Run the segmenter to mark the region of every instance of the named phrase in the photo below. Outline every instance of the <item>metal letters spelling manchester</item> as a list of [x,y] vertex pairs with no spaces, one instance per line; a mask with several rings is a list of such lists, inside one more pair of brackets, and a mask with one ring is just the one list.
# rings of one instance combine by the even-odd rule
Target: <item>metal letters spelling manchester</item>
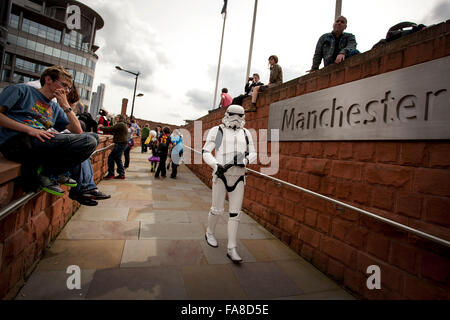
[[271,104],[268,125],[269,129],[279,129],[280,141],[358,140],[400,140],[423,139],[450,139],[450,56],[443,58],[330,88],[277,102]]

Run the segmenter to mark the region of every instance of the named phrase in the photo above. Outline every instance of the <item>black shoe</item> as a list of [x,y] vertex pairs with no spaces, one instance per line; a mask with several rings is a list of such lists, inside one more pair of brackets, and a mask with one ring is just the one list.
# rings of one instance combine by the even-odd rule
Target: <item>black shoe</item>
[[81,205],[90,206],[97,206],[98,204],[98,202],[92,199],[85,197],[82,195],[70,195],[69,193],[69,198],[71,198],[73,200],[78,201]]
[[170,176],[171,179],[176,179],[176,176]]
[[111,198],[111,195],[108,195],[104,193],[97,189],[92,189],[94,190],[90,190],[83,193],[82,196],[85,198],[87,198],[95,200],[103,200]]

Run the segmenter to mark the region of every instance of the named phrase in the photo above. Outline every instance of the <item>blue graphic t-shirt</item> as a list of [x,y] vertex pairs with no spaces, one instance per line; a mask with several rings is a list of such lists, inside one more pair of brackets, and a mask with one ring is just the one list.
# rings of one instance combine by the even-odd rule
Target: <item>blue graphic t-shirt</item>
[[[0,94],[0,105],[7,108],[5,115],[12,119],[37,129],[47,130],[52,127],[59,131],[63,131],[69,123],[68,118],[60,106],[56,103],[47,99],[38,89],[25,84],[18,84],[5,88]],[[10,138],[20,133],[0,126],[0,145]]]

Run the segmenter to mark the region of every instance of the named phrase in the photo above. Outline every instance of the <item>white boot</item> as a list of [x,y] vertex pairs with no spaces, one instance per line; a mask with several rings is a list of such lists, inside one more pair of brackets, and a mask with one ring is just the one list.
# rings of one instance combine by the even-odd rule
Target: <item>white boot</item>
[[237,252],[237,248],[235,247],[236,248],[227,249],[227,257],[233,261],[234,263],[238,263],[242,261],[242,259]]
[[240,262],[243,260],[242,259],[237,252],[237,233],[239,224],[239,220],[232,220],[232,218],[231,217],[228,221],[228,244],[227,257],[231,259],[234,262]]
[[205,236],[206,242],[211,246],[216,248],[218,245],[217,240],[214,235],[216,225],[220,217],[219,215],[211,214],[213,213],[209,212],[208,217],[208,224]]

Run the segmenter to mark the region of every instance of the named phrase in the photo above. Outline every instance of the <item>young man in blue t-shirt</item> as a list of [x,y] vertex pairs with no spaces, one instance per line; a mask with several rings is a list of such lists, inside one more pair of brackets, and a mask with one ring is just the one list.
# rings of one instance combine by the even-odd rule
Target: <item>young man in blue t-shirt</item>
[[[58,176],[65,173],[89,157],[97,146],[97,139],[87,134],[82,134],[82,129],[79,121],[69,105],[66,95],[70,91],[72,84],[72,77],[63,67],[53,66],[44,70],[40,78],[42,88],[38,89],[24,84],[18,84],[5,88],[0,94],[0,150],[7,159],[22,163],[29,173],[34,174],[37,168],[41,168],[38,179],[40,186],[46,191],[56,195],[62,195],[63,191],[59,186],[57,181],[50,179],[51,176]],[[71,134],[59,134],[66,129],[70,130]],[[57,103],[50,101],[56,97]]]

